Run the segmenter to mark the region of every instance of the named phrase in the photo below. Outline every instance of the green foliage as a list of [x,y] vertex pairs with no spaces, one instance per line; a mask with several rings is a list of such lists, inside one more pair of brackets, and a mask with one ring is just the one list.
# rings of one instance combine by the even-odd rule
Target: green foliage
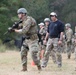
[[19,51],[19,50],[14,44],[14,40],[11,41],[7,43],[3,44],[1,38],[0,41],[0,52],[6,52],[8,50],[15,50]]
[[[76,19],[76,9],[75,4],[76,6],[76,0],[71,0],[73,1],[69,0],[0,0],[0,37],[2,40],[6,38],[6,36],[2,35],[8,30],[6,29],[10,26],[12,26],[12,24],[16,21],[18,21],[17,12],[17,10],[21,7],[23,7],[27,9],[28,13],[28,15],[32,16],[36,19],[37,23],[38,23],[44,20],[44,18],[49,17],[50,12],[52,11],[56,11],[59,17],[59,19],[60,19],[65,23],[69,22],[71,23],[73,27],[72,26],[73,30],[75,25]],[[12,37],[13,37],[13,33],[12,35],[8,35]]]
[[0,52],[5,52],[6,50],[5,46],[3,45],[2,44],[2,40],[0,38]]
[[5,52],[6,51],[6,47],[4,45],[0,45],[0,52]]

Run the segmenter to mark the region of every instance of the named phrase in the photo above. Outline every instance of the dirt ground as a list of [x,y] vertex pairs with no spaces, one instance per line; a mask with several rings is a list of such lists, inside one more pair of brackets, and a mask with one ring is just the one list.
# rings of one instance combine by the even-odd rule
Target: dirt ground
[[0,53],[0,75],[76,75],[75,66],[76,66],[76,62],[74,58],[74,54],[73,53],[71,59],[67,59],[66,53],[65,55],[63,52],[62,56],[63,54],[63,64],[62,68],[58,68],[57,65],[58,64],[54,64],[50,56],[50,62],[49,60],[48,65],[44,70],[43,68],[41,72],[38,71],[36,66],[32,66],[31,64],[32,60],[30,54],[28,54],[28,71],[26,72],[21,72],[22,66],[21,65],[20,52],[16,51],[8,51],[4,53]]

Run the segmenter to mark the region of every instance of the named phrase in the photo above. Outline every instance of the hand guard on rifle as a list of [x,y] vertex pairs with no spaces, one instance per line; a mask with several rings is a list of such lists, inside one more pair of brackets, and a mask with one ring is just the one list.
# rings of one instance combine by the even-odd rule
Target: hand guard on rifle
[[8,31],[5,32],[4,35],[8,33],[9,32],[14,32],[16,28],[17,29],[22,29],[23,26],[19,26],[20,23],[22,23],[22,20],[19,21],[14,23],[13,26],[8,28]]
[[9,27],[8,30],[8,32],[14,32],[14,28],[13,30],[12,27]]

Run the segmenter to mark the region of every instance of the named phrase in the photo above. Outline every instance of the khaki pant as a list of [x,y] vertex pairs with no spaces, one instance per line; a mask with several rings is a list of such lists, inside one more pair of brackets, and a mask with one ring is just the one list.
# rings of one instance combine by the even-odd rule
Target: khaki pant
[[[62,64],[62,58],[61,54],[62,50],[61,52],[61,47],[62,46],[58,45],[58,38],[49,38],[47,44],[45,54],[44,53],[44,58],[42,60],[42,66],[45,65],[43,66],[47,66],[48,60],[49,60],[50,52],[54,50],[56,54],[56,58],[58,66],[60,64]],[[52,46],[53,44],[53,48]]]

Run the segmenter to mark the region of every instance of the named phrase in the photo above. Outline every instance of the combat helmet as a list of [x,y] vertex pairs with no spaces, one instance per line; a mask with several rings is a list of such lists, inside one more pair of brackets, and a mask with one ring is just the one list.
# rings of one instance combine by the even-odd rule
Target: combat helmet
[[66,23],[65,26],[70,27],[71,27],[71,24],[70,23]]
[[45,22],[50,22],[50,19],[49,18],[45,18],[44,21]]
[[27,14],[27,10],[24,8],[19,8],[17,12],[19,15],[19,13],[26,14]]

